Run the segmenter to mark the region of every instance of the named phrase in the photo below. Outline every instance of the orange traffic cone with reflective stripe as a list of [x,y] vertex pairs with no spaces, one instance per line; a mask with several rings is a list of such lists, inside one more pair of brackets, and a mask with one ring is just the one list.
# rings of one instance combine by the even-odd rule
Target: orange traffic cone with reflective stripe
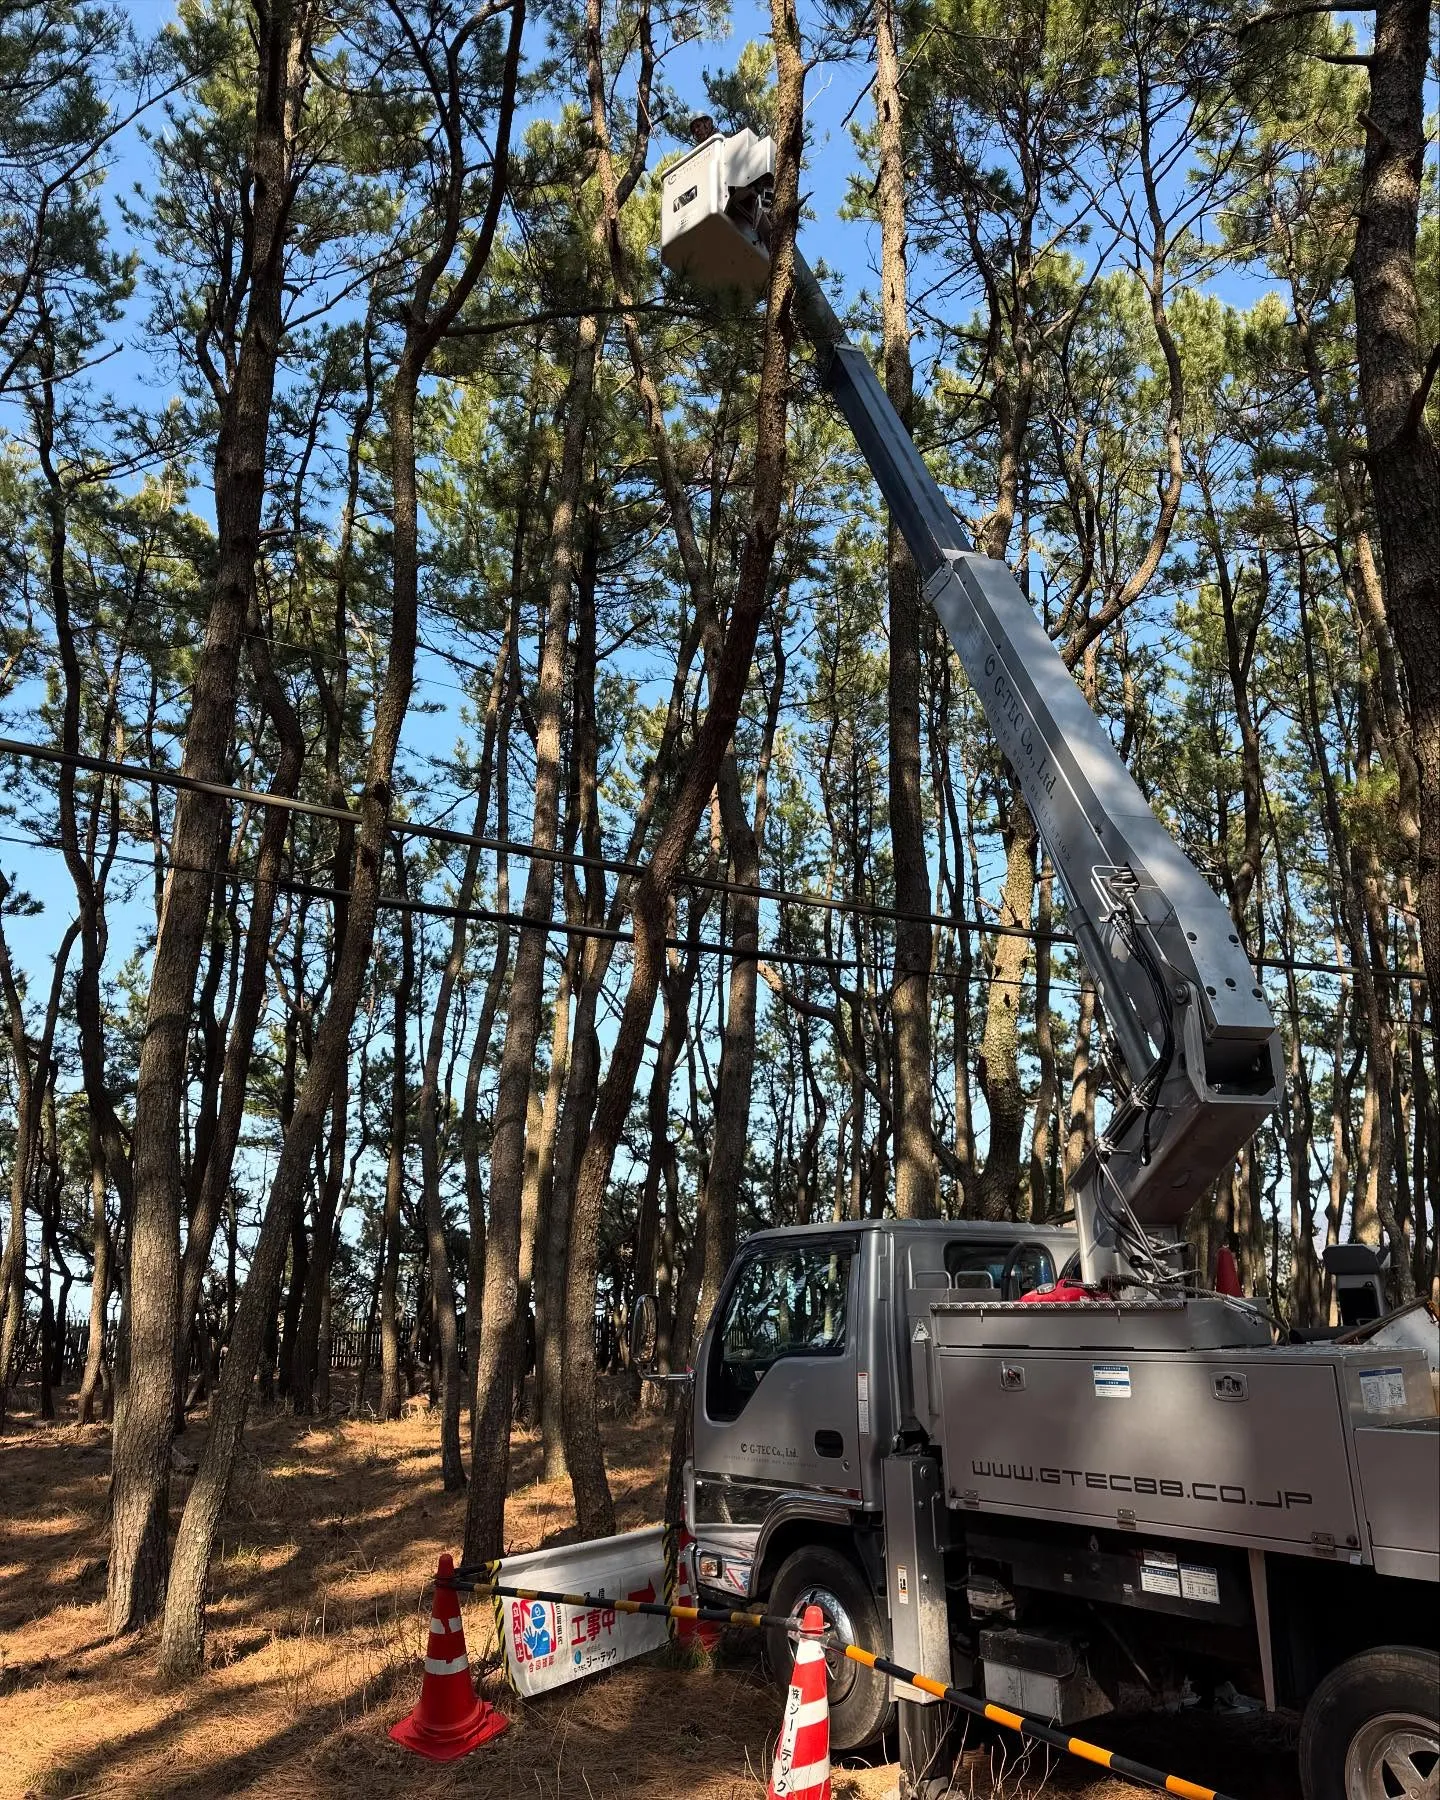
[[823,1647],[824,1617],[820,1607],[810,1604],[803,1615],[793,1672],[766,1800],[831,1800],[827,1674]]
[[449,1553],[439,1559],[420,1700],[414,1711],[390,1728],[390,1738],[432,1761],[456,1760],[505,1730],[509,1721],[475,1694],[470,1683],[468,1659],[458,1597],[453,1586],[454,1564]]

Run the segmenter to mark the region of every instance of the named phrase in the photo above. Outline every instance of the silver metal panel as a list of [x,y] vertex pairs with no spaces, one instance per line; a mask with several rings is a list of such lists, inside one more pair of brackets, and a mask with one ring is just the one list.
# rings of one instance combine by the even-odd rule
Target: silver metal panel
[[1064,1679],[987,1659],[983,1663],[983,1685],[986,1699],[996,1704],[1064,1726],[1111,1711],[1113,1705],[1085,1670]]
[[[1176,1225],[1274,1107],[1282,1080],[1278,1031],[1225,907],[1155,816],[1005,564],[977,554],[950,552],[925,589],[983,703],[988,721],[1017,776],[1069,897],[1069,917],[1087,967],[1094,973],[1132,1080],[1138,1081],[1155,1061],[1163,1024],[1150,974],[1108,923],[1122,887],[1150,931],[1165,966],[1186,981],[1184,1001],[1170,1015],[1180,1039],[1147,1126],[1139,1112],[1112,1120],[1105,1166],[1091,1158],[1079,1186],[1111,1187],[1131,1197],[1143,1223]],[[1077,1202],[1083,1240],[1097,1214]]]
[[[936,1532],[944,1526],[943,1487],[939,1461],[932,1456],[887,1456],[883,1465],[887,1591],[893,1659],[908,1668],[938,1679],[948,1679],[950,1670],[949,1628],[942,1554]],[[935,1698],[905,1684],[892,1683],[893,1696],[924,1704],[935,1704]]]
[[1362,1493],[1362,1505],[1373,1545],[1377,1570],[1433,1581],[1440,1580],[1440,1420],[1433,1418],[1425,1424],[1359,1427],[1354,1433]]
[[1274,1711],[1277,1703],[1272,1636],[1271,1631],[1266,1553],[1252,1546],[1247,1553],[1251,1584],[1252,1601],[1261,1666],[1264,1703],[1267,1711]]
[[1363,1550],[1347,1455],[1347,1418],[1333,1361],[1290,1359],[1284,1351],[1163,1353],[1129,1350],[1081,1353],[1030,1349],[1022,1353],[944,1349],[939,1352],[948,1502],[1018,1516],[1044,1516],[1268,1547],[1317,1548],[1359,1561]]
[[1355,1426],[1380,1424],[1389,1427],[1409,1422],[1429,1423],[1436,1417],[1429,1368],[1424,1352],[1413,1348],[1377,1348],[1368,1343],[1362,1346],[1319,1344],[1296,1347],[1297,1353],[1336,1357],[1343,1372],[1346,1394]]
[[[1176,968],[1193,968],[1206,995],[1201,1008],[1209,1018],[1223,1018],[1226,1033],[1248,1037],[1256,1045],[1270,1042],[1275,1024],[1223,903],[1161,825],[1005,564],[971,552],[952,556],[926,590],[978,690],[1001,747],[1019,775],[1047,845],[1089,921],[1098,913],[1091,874],[1098,868],[1131,867],[1159,911],[1150,921],[1160,936],[1174,931],[1184,948],[1177,947]],[[1180,917],[1206,927],[1190,939],[1176,929]],[[1135,993],[1141,1016],[1153,1009],[1153,996]],[[1142,1068],[1150,1047],[1135,1043],[1136,1061]]]
[[859,1241],[855,1282],[860,1297],[859,1356],[856,1372],[858,1482],[864,1506],[874,1511],[882,1503],[882,1471],[884,1455],[898,1427],[900,1411],[899,1377],[895,1356],[893,1311],[895,1254],[891,1234],[883,1231],[865,1234]]
[[1043,1305],[971,1301],[931,1297],[931,1336],[939,1347],[1009,1347],[1177,1350],[1269,1348],[1274,1334],[1267,1318],[1248,1303],[1209,1295],[1167,1302],[1087,1302]]

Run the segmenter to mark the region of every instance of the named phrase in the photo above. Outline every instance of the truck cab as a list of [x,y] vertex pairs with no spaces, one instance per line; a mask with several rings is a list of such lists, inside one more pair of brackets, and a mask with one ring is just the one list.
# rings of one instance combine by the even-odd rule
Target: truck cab
[[[790,1228],[754,1234],[739,1249],[698,1350],[692,1413],[692,1454],[686,1478],[686,1518],[697,1543],[697,1578],[708,1599],[731,1606],[764,1597],[774,1612],[818,1602],[843,1637],[879,1643],[885,1603],[883,1463],[892,1449],[921,1442],[932,1407],[927,1390],[930,1301],[947,1296],[1010,1301],[1053,1287],[1077,1249],[1073,1229],[1002,1222],[887,1220]],[[838,1746],[862,1744],[880,1733],[889,1715],[890,1698],[885,1680],[841,1662],[832,1671],[832,1741]],[[784,1667],[784,1645],[775,1644],[774,1661]]]

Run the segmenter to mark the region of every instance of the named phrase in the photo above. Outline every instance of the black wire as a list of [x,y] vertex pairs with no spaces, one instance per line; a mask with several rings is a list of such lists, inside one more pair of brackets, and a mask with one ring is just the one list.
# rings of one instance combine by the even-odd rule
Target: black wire
[[[200,779],[179,771],[158,769],[0,736],[0,754],[46,761],[137,782],[236,800],[248,806],[275,808],[354,827],[360,816],[352,809]],[[934,928],[966,928],[985,935],[1022,937],[1033,940],[1042,935],[1057,943],[1074,943],[1071,933],[1038,934],[1028,927],[934,913],[914,913],[856,899],[797,893],[771,887],[731,882],[722,877],[683,872],[676,878],[681,886],[901,923],[925,923]],[[561,866],[596,869],[636,879],[644,873],[644,865],[615,858],[558,849],[545,849],[522,840],[504,839],[421,821],[388,819],[386,829],[399,836],[415,836],[460,847],[478,846],[489,851],[543,860]]]
[[[503,925],[518,929],[627,944],[635,942],[634,932],[552,918],[538,921],[518,912],[475,906],[466,907],[383,893],[376,900],[377,908],[421,916]],[[872,966],[853,959],[818,956],[760,945],[754,952],[738,951],[733,944],[666,936],[663,941],[665,949],[692,950],[733,960],[777,963],[794,967],[840,971],[871,970]],[[290,874],[271,878],[278,892],[303,897],[334,901],[354,899],[353,889],[310,882]],[[0,832],[0,841],[61,854],[62,846],[48,841]],[[986,986],[1024,987],[1024,980],[975,972],[971,979]],[[111,860],[153,871],[152,859],[118,851]],[[215,871],[168,862],[164,870],[215,878]],[[227,871],[220,877],[233,888],[247,885],[247,877]],[[1078,983],[1052,982],[1052,986],[1079,992]],[[883,978],[888,972],[876,966],[872,971]]]
[[[1075,944],[1073,933],[930,912],[914,912],[848,897],[839,898],[727,881],[722,877],[683,872],[677,878],[680,886],[896,923],[926,924],[933,929],[963,929],[987,936],[1024,938],[1028,941]],[[156,769],[0,736],[0,754],[51,762],[154,786],[199,792],[257,807],[273,807],[354,827],[360,819],[354,810],[193,778],[180,771]],[[589,868],[638,879],[645,866],[615,858],[541,847],[521,840],[502,839],[417,820],[394,819],[387,822],[389,832],[464,847],[475,845],[492,852],[548,861],[559,866]],[[1255,969],[1349,977],[1355,973],[1353,966],[1311,959],[1263,957],[1252,958]],[[1428,983],[1424,970],[1392,968],[1387,971],[1403,982]]]

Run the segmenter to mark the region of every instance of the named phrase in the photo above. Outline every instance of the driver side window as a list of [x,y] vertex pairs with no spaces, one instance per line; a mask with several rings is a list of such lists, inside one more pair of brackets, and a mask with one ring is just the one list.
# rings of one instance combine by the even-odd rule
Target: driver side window
[[849,1281],[853,1254],[850,1246],[817,1245],[760,1253],[745,1263],[727,1303],[719,1329],[712,1364],[708,1411],[718,1419],[735,1419],[770,1367],[783,1358],[796,1355],[829,1356],[845,1353]]

